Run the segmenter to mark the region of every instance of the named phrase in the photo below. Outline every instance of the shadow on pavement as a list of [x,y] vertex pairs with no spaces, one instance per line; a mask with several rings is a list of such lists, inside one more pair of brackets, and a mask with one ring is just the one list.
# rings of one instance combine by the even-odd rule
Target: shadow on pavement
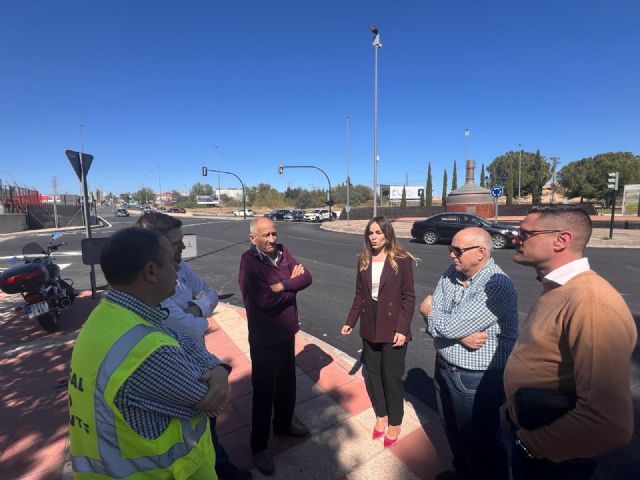
[[42,331],[37,323],[29,321],[26,315],[17,315],[3,327],[2,350],[18,347],[26,342],[30,342],[29,348],[17,354],[6,353],[0,360],[0,383],[3,387],[0,396],[3,406],[0,416],[2,431],[0,435],[0,478],[21,478],[29,473],[41,472],[40,478],[59,478],[62,467],[61,460],[67,440],[68,421],[67,398],[68,365],[73,347],[74,335],[98,301],[89,297],[77,297],[75,304],[65,309],[60,332],[51,334]]

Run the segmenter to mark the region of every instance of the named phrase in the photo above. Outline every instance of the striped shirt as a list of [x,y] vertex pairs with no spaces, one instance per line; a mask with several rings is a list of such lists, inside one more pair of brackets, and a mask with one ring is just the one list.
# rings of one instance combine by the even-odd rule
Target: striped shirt
[[149,439],[158,438],[168,426],[171,419],[175,417],[185,419],[207,415],[193,407],[208,393],[208,386],[198,380],[202,374],[216,366],[221,365],[230,370],[229,366],[225,364],[195,343],[193,339],[168,327],[162,323],[168,313],[158,308],[152,307],[125,293],[111,288],[108,292],[106,299],[110,302],[129,310],[146,320],[159,330],[176,339],[181,347],[162,346],[149,355],[125,382],[117,393],[114,402],[128,424],[140,435]]
[[[491,258],[473,277],[466,279],[468,286],[464,286],[464,279],[455,269],[453,265],[441,276],[432,297],[432,311],[427,320],[427,329],[433,338],[437,351],[447,362],[462,368],[472,370],[503,369],[517,339],[518,327],[517,294],[512,281]],[[480,349],[473,350],[463,345],[459,340],[480,330],[488,333],[488,340]]]

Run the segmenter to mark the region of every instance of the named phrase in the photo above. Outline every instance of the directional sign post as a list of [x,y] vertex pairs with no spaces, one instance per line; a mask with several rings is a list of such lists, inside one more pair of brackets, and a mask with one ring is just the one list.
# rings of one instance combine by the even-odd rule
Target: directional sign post
[[494,196],[495,210],[495,223],[499,222],[498,221],[498,199],[502,196],[504,192],[504,188],[502,186],[496,185],[490,189],[490,191],[493,198]]
[[[89,213],[90,213],[88,199],[87,174],[94,158],[92,155],[70,150],[66,150],[65,153],[68,158],[82,185],[83,191],[83,200],[84,220],[86,231],[87,239],[91,239],[92,237]],[[92,295],[92,298],[95,298],[96,292],[95,267],[91,263],[90,270],[90,279]]]

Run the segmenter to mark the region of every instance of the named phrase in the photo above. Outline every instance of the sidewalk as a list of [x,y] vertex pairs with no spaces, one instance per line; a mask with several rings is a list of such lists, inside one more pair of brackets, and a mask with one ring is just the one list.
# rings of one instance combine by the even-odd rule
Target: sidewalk
[[[640,229],[613,229],[613,238],[609,241],[609,229],[601,228],[595,228],[587,246],[594,248],[640,248]],[[346,233],[362,235],[368,220],[337,220],[339,221],[327,222],[322,223],[321,228],[327,230]],[[419,219],[400,219],[393,222],[395,233],[398,238],[408,239],[412,238],[410,232],[414,221]],[[499,220],[511,220],[511,217],[504,217]],[[520,216],[517,218],[513,217],[513,220],[521,220]]]
[[[295,479],[431,479],[443,472],[452,470],[447,442],[435,413],[415,398],[407,394],[401,441],[389,449],[383,449],[382,440],[371,441],[371,433],[375,418],[357,361],[320,340],[300,331],[296,338],[297,414],[311,429],[312,435],[306,439],[272,438],[270,448],[275,458],[276,474],[267,478],[253,468],[249,443],[251,412],[251,370],[245,309],[221,303],[209,320],[210,332],[205,338],[208,349],[232,365],[230,404],[219,417],[217,433],[235,465],[253,469],[254,478]],[[71,478],[68,457],[67,397],[66,392],[68,364],[76,335],[84,320],[98,300],[85,293],[63,313],[63,331],[47,335],[21,313],[15,314],[12,309],[21,302],[19,297],[0,294],[0,327],[3,333],[0,343],[0,381],[3,385],[0,442],[0,479],[54,480]]]

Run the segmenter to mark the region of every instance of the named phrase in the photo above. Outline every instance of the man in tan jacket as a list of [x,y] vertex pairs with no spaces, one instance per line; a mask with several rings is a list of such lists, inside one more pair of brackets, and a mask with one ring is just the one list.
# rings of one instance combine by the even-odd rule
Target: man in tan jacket
[[629,381],[630,359],[637,337],[636,328],[630,311],[621,296],[607,281],[591,270],[583,253],[591,234],[591,220],[583,210],[564,207],[536,207],[525,217],[515,241],[514,262],[534,268],[542,285],[542,293],[530,311],[506,366],[504,380],[507,403],[505,415],[512,424],[514,433],[512,467],[514,480],[545,479],[589,479],[595,471],[600,454],[629,442],[633,432],[633,412]]

